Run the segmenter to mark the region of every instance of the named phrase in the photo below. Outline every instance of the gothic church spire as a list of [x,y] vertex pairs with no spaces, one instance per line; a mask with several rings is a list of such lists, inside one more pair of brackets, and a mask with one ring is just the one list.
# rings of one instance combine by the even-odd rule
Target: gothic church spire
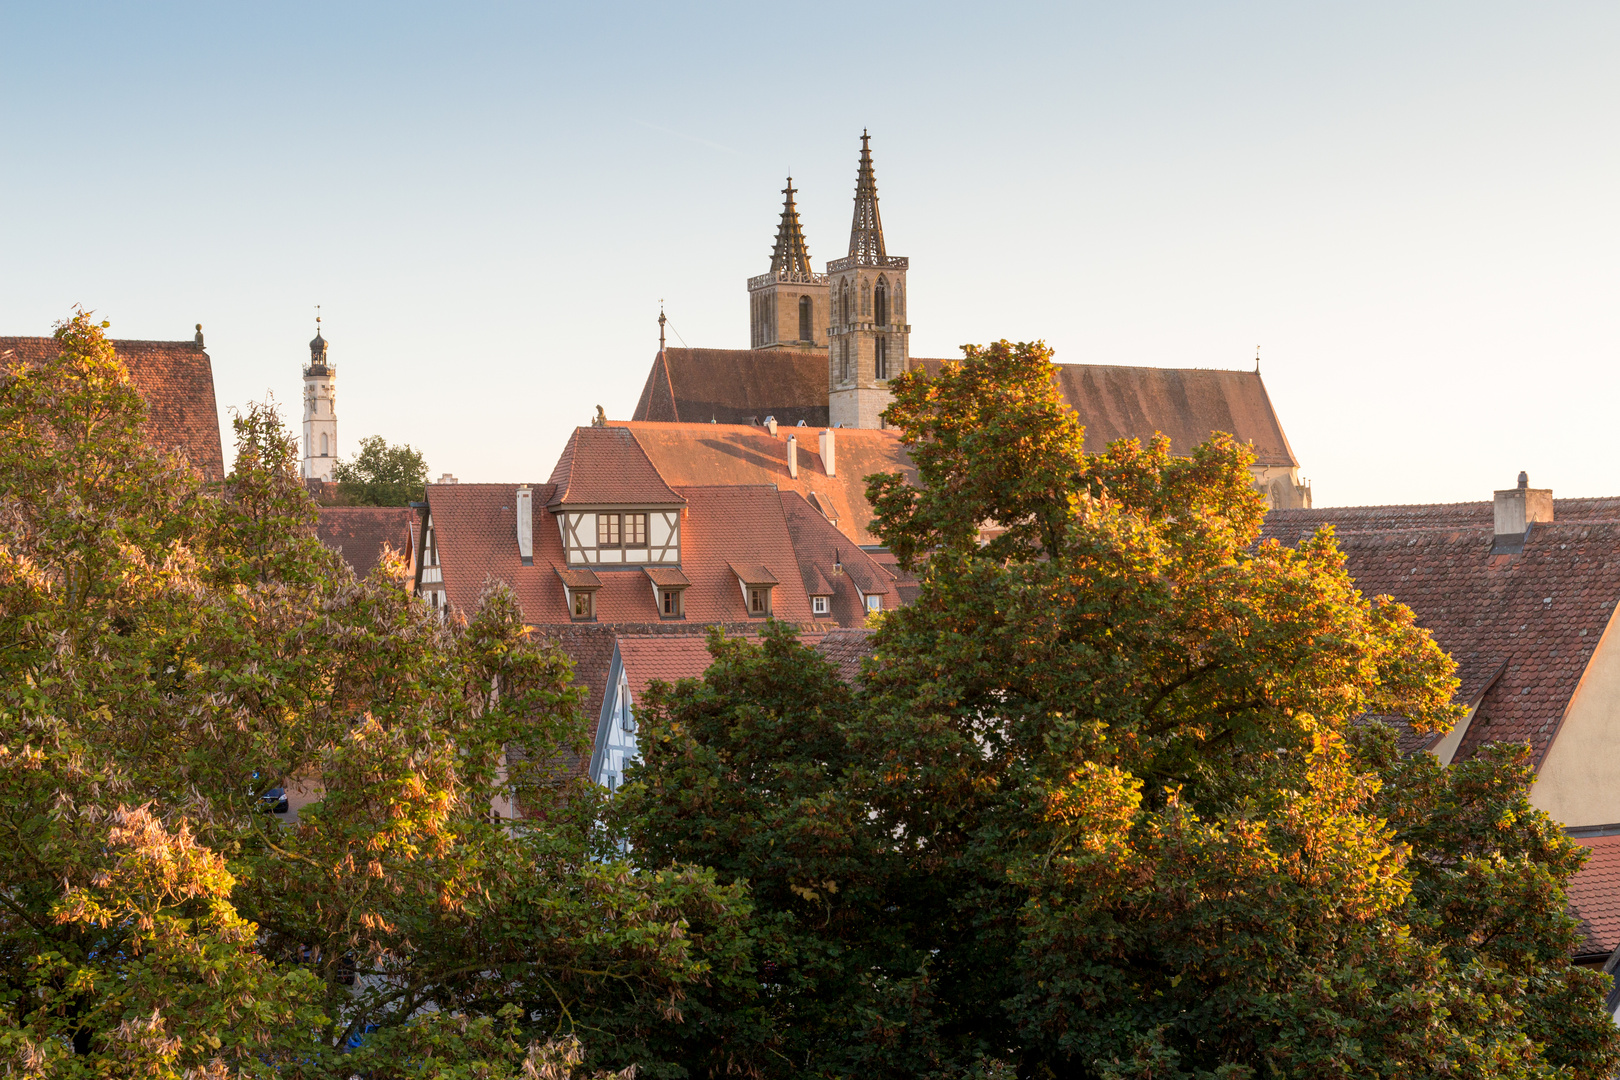
[[875,265],[886,255],[878,203],[878,198],[869,144],[869,134],[863,130],[861,151],[848,256],[859,264]]
[[786,197],[776,238],[771,265],[771,272],[787,271],[808,275],[812,273],[809,254],[794,200],[795,191],[790,175],[783,193]]

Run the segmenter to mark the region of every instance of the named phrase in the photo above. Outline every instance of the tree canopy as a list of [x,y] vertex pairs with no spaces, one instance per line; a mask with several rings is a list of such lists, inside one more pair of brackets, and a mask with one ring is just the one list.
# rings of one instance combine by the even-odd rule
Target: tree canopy
[[[711,871],[676,864],[637,872],[599,827],[597,789],[571,776],[584,736],[566,658],[529,640],[510,591],[493,586],[472,618],[444,625],[401,587],[398,558],[361,581],[312,537],[313,508],[296,473],[296,446],[269,409],[251,407],[236,419],[237,462],[222,491],[210,491],[184,462],[151,449],[139,436],[143,406],[99,325],[81,312],[57,328],[61,357],[35,367],[11,360],[0,374],[0,845],[0,1061],[25,1076],[516,1076],[642,1065],[649,1075],[667,1075],[662,1048],[682,1038],[682,1009],[691,989],[734,977],[747,905],[739,886],[717,884]],[[288,824],[269,813],[279,787],[306,803]]]
[[1377,1076],[1608,1077],[1620,1061],[1620,1038],[1600,1006],[1609,979],[1568,963],[1578,934],[1562,893],[1582,856],[1556,825],[1527,802],[1532,775],[1522,748],[1501,747],[1451,769],[1395,754],[1385,716],[1430,732],[1455,721],[1453,665],[1401,603],[1358,593],[1329,532],[1291,549],[1258,540],[1264,505],[1249,476],[1250,452],[1223,435],[1179,458],[1163,438],[1087,450],[1081,426],[1059,397],[1045,346],[997,342],[927,375],[900,375],[885,420],[902,432],[920,478],[870,477],[876,533],[923,582],[918,600],[882,619],[859,687],[842,688],[818,656],[776,629],[759,643],[719,642],[706,680],[653,692],[638,714],[644,758],[619,804],[644,867],[698,861],[751,891],[763,1040],[749,1062],[757,1074],[1134,1078]]
[[368,506],[404,506],[424,498],[429,469],[420,451],[407,444],[393,446],[380,436],[368,436],[361,440],[359,449],[351,460],[334,462],[333,475],[339,486],[339,499],[347,505]]

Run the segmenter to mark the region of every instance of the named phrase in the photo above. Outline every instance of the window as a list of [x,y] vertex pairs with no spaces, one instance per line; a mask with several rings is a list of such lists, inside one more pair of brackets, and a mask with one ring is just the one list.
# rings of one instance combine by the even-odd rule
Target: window
[[636,728],[631,705],[628,681],[621,681],[618,693],[618,709],[621,729],[626,732],[634,733]]
[[621,546],[621,516],[616,514],[597,514],[597,548],[617,548]]
[[812,599],[812,614],[823,615],[829,613],[829,598],[825,596],[814,596]]
[[888,316],[887,287],[886,280],[881,276],[877,283],[874,298],[874,321],[880,325],[887,325],[889,321]]
[[647,515],[643,513],[632,513],[623,515],[623,541],[625,547],[645,547],[647,542]]
[[840,339],[841,359],[841,370],[840,379],[847,382],[850,377],[849,348],[849,341],[847,336]]
[[800,341],[813,342],[812,313],[812,303],[809,296],[801,296],[799,300],[799,331],[798,336]]
[[882,610],[882,600],[881,595],[870,595],[866,597],[866,607],[869,612],[876,612]]
[[322,433],[320,437],[320,456],[324,457],[329,456],[328,434]]
[[841,299],[841,321],[845,324],[851,323],[851,297],[848,279],[845,279],[842,286]]
[[771,610],[771,589],[767,586],[750,586],[748,591],[749,603],[749,615],[769,616]]
[[571,617],[578,621],[587,621],[592,620],[594,616],[593,591],[585,590],[577,590],[572,592]]
[[661,616],[665,618],[680,618],[683,614],[682,594],[684,590],[674,589],[660,590],[660,602]]
[[886,339],[880,336],[874,340],[875,354],[875,371],[877,379],[888,379],[886,348]]

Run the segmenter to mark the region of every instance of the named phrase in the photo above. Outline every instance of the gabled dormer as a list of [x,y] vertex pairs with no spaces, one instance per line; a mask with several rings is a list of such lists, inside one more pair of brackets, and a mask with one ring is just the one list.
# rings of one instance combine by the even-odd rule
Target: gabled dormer
[[687,502],[665,482],[628,429],[611,427],[578,427],[566,445],[551,479],[556,489],[548,507],[557,522],[567,562],[570,566],[651,565],[677,565],[680,561],[681,516]]

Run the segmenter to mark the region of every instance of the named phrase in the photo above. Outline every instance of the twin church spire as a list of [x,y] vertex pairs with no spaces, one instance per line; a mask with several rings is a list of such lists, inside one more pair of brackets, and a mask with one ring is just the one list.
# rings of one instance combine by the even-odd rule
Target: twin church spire
[[836,426],[882,427],[881,412],[892,399],[887,381],[909,368],[909,326],[905,322],[907,258],[887,256],[868,132],[862,134],[848,256],[828,262],[825,274],[813,271],[796,203],[792,177],[788,179],[769,272],[749,279],[752,349],[824,350],[828,369],[828,422]]

